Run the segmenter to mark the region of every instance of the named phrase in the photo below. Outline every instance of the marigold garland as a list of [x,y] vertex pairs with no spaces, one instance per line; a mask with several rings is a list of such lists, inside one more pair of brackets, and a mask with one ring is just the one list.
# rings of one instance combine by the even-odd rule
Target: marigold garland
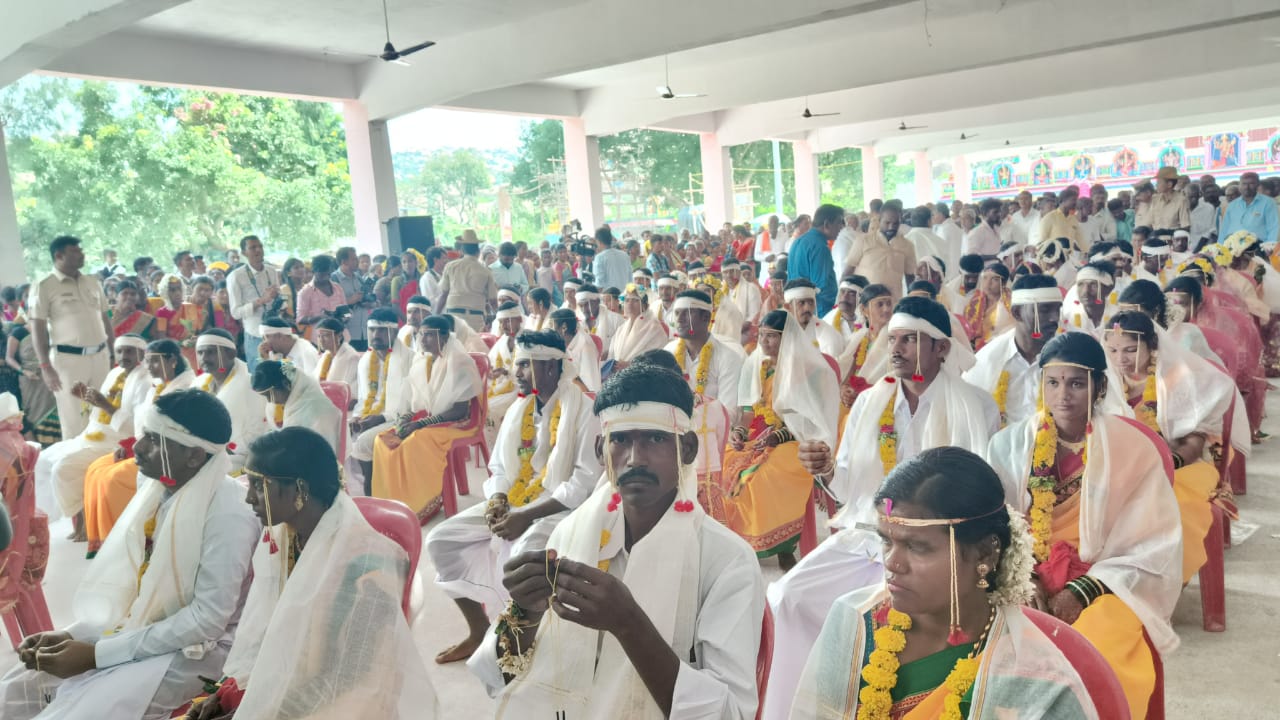
[[1135,409],[1137,419],[1157,434],[1162,433],[1158,423],[1157,406],[1157,385],[1154,371],[1149,371],[1145,380],[1141,402]]
[[1001,372],[994,392],[993,397],[998,407],[1000,419],[1000,424],[1001,428],[1005,427],[1007,423],[1007,407],[1008,393],[1010,381],[1010,373],[1006,370]]
[[[713,347],[712,341],[709,337],[704,344],[699,354],[695,375],[695,386],[694,391],[696,395],[704,395],[708,381]],[[682,338],[677,341],[675,356],[683,370],[687,355],[687,347],[686,340]]]
[[[212,387],[216,379],[215,374],[211,372],[206,374],[202,385],[201,390],[207,393],[215,394]],[[230,371],[221,383],[220,387],[225,387],[234,375],[235,371],[233,366]]]
[[850,377],[862,369],[865,363],[872,335],[869,328],[860,342],[857,350],[855,354],[854,363],[850,373]]
[[[601,552],[607,546],[611,537],[610,531],[603,528],[601,532],[600,547]],[[597,565],[598,569],[607,573],[611,563],[611,559],[602,559],[604,560],[599,560]]]
[[[521,421],[521,445],[517,453],[520,458],[520,472],[507,494],[509,506],[522,507],[535,500],[541,495],[547,471],[550,464],[549,460],[535,479],[532,465],[532,461],[535,451],[536,427],[534,421],[534,411],[536,407],[536,398],[528,403]],[[557,440],[561,411],[561,403],[557,400],[552,410],[550,430],[549,447],[554,448]]]
[[964,716],[960,713],[960,701],[974,684],[980,665],[980,660],[975,657],[967,657],[957,661],[951,672],[944,681],[944,686],[949,690],[944,699],[944,705],[941,720],[963,720]]
[[[123,388],[129,372],[121,372],[108,391],[106,398],[108,402],[117,411],[121,405]],[[99,408],[97,420],[101,425],[109,425],[113,416],[105,410]],[[86,440],[97,441],[105,439],[105,434],[99,430],[86,433]]]
[[334,353],[330,352],[326,352],[323,357],[319,372],[319,381],[327,381]]
[[[771,407],[769,402],[766,402],[762,392],[762,396],[752,405],[753,414],[758,417],[770,428],[776,428],[781,426],[781,420]],[[774,372],[772,361],[766,358],[761,364],[760,381],[762,390],[768,377],[772,376]]]
[[382,413],[384,409],[387,389],[387,378],[390,361],[390,355],[384,360],[377,351],[370,351],[367,375],[368,392],[361,410],[361,417],[368,417]]
[[276,428],[284,428],[284,404],[279,404],[271,403],[273,410],[273,421]]
[[[489,397],[491,398],[511,392],[514,388],[514,384],[509,371],[499,380],[495,373],[495,381],[489,391]],[[502,354],[498,352],[495,369],[505,369],[505,362]]]
[[880,456],[884,475],[888,476],[896,465],[897,459],[897,436],[895,428],[895,420],[896,388],[889,401],[882,412],[879,421]]
[[874,647],[865,666],[861,669],[861,678],[865,685],[859,692],[859,705],[856,720],[874,720],[887,719],[893,704],[891,690],[896,686],[899,663],[897,656],[906,646],[905,631],[911,628],[911,617],[890,607],[887,613],[886,624],[876,629],[873,635]]
[[1052,515],[1056,500],[1054,490],[1055,484],[1055,467],[1058,437],[1056,425],[1050,413],[1042,408],[1038,414],[1031,469],[1028,486],[1032,496],[1032,506],[1029,515],[1034,544],[1033,553],[1037,562],[1044,562],[1049,556],[1052,527]]

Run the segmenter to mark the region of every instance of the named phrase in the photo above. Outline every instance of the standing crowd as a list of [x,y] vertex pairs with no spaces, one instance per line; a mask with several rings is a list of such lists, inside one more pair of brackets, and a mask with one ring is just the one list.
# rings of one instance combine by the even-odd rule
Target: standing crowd
[[[6,359],[0,421],[5,506],[34,544],[20,558],[47,555],[49,521],[67,515],[92,561],[74,596],[75,623],[56,632],[41,613],[20,614],[19,664],[0,679],[0,717],[427,718],[442,714],[412,635],[407,589],[420,547],[467,625],[465,638],[440,638],[435,663],[464,662],[493,698],[496,718],[1153,718],[1163,713],[1161,658],[1179,645],[1170,617],[1182,588],[1218,556],[1252,446],[1262,441],[1266,379],[1280,374],[1279,183],[1248,173],[1224,187],[1167,169],[1110,199],[1105,185],[912,208],[874,199],[864,213],[825,204],[791,222],[634,237],[565,225],[557,242],[485,244],[470,230],[445,247],[372,258],[349,247],[274,267],[253,235],[215,262],[181,251],[167,270],[138,257],[129,273],[109,250],[95,271],[75,237],[52,240],[53,273],[3,294]],[[489,457],[481,501],[459,511],[472,451]],[[445,515],[422,539],[383,535],[396,512],[413,528]],[[44,567],[0,568],[27,599]],[[776,557],[782,578],[766,585],[760,561]]]

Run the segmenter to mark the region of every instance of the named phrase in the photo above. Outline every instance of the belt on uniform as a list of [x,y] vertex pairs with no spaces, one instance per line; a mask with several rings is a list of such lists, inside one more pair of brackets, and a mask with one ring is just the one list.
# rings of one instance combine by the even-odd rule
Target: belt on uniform
[[463,314],[484,315],[484,311],[465,308],[447,308],[445,313],[454,314]]
[[90,347],[81,347],[69,345],[55,345],[55,349],[58,353],[65,354],[81,355],[83,356],[92,355],[102,351],[108,346],[105,342],[98,345]]

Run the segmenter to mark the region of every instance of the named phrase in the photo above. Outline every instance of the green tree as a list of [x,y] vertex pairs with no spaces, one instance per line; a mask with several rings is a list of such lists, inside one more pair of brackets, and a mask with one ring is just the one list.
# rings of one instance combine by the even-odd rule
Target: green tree
[[408,178],[407,186],[400,189],[407,207],[419,208],[434,217],[449,221],[460,226],[467,226],[477,221],[477,209],[482,193],[488,195],[493,179],[482,157],[473,149],[437,150],[426,157],[417,172]]
[[[746,185],[750,188],[757,215],[775,212],[773,143],[767,139],[730,147],[730,155],[733,166],[733,177],[735,186]],[[780,166],[782,173],[783,195],[782,212],[792,217],[796,216],[794,177],[794,155],[791,143],[783,142],[780,146]],[[800,211],[812,213],[812,209],[805,209]]]

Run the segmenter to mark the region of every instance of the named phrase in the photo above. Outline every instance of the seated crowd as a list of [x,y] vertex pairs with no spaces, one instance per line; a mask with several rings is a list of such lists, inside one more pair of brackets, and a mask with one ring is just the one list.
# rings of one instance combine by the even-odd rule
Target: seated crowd
[[[1213,552],[1215,518],[1234,512],[1229,473],[1261,438],[1262,407],[1280,330],[1273,242],[1246,228],[1190,238],[1175,174],[1160,170],[1158,192],[1112,199],[1068,187],[1033,211],[1028,197],[956,208],[875,201],[869,216],[826,204],[796,221],[683,238],[651,233],[623,245],[603,226],[589,255],[567,225],[563,241],[532,254],[523,243],[486,249],[469,230],[451,256],[442,248],[374,260],[346,248],[277,270],[251,235],[226,264],[179,253],[171,275],[135,263],[138,279],[88,274],[77,238],[51,242],[55,271],[32,286],[5,331],[27,348],[0,408],[0,459],[6,461],[5,499],[21,529],[68,515],[91,560],[73,598],[74,622],[58,630],[23,615],[19,663],[0,679],[0,718],[430,718],[444,715],[415,640],[406,590],[419,546],[384,537],[376,513],[400,512],[414,529],[440,515],[420,546],[467,627],[463,638],[431,637],[439,664],[465,661],[499,718],[1147,718],[1162,709],[1161,657],[1178,647],[1170,616],[1182,590]],[[456,510],[474,444],[489,456],[480,502]],[[8,492],[30,472],[35,503]],[[1110,223],[1090,222],[1088,208],[1113,208]],[[781,579],[763,577],[775,556]],[[619,279],[616,253],[633,269]]]

